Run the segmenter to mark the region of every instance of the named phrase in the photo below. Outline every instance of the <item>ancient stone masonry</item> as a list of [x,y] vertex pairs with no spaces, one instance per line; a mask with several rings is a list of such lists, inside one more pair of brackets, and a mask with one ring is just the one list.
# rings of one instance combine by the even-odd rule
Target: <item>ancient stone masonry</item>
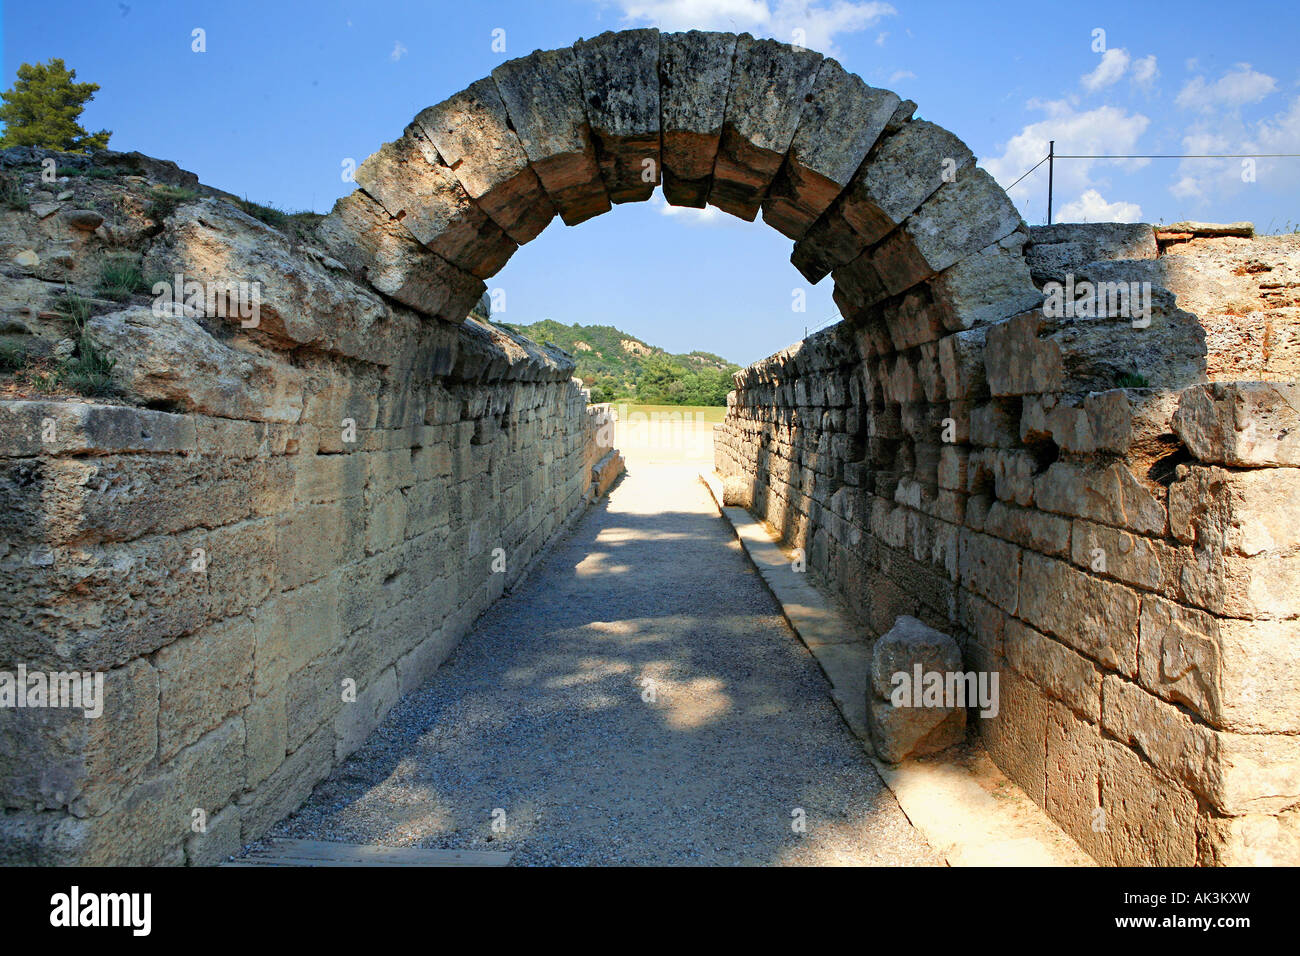
[[[1067,278],[1153,282],[1150,320],[1106,313],[1073,319],[1048,318],[1041,309],[978,320],[969,330],[953,330],[936,284],[921,303],[882,304],[741,372],[715,440],[716,463],[730,490],[806,555],[811,572],[833,585],[859,618],[869,640],[913,617],[960,640],[966,668],[999,673],[1001,701],[996,718],[969,717],[996,763],[1097,860],[1117,864],[1256,864],[1300,861],[1300,404],[1296,351],[1300,245],[1294,238],[1206,238],[1159,258],[1151,227],[1106,225],[1031,228],[1026,262],[1040,284]],[[1239,381],[1242,337],[1253,332],[1277,344],[1250,368],[1274,381]],[[1205,279],[1218,271],[1246,306],[1235,323]]]
[[[667,201],[762,219],[794,241],[791,262],[812,282],[830,276],[844,322],[739,373],[715,450],[727,487],[807,553],[812,571],[836,584],[870,636],[887,634],[904,614],[958,640],[965,668],[1001,673],[998,717],[972,718],[995,761],[1100,861],[1155,864],[1300,862],[1300,595],[1297,251],[1294,242],[1186,232],[1157,246],[1149,227],[1027,227],[1003,192],[952,133],[913,116],[917,104],[867,85],[821,54],[742,34],[617,32],[500,64],[491,75],[425,110],[357,170],[358,186],[303,240],[266,227],[217,197],[185,202],[136,233],[147,272],[261,285],[260,319],[253,327],[187,305],[162,314],[142,306],[98,310],[83,334],[117,359],[113,379],[134,404],[0,402],[0,484],[6,540],[0,550],[0,664],[104,670],[113,707],[100,722],[26,710],[0,732],[0,854],[26,861],[209,862],[265,831],[362,740],[396,698],[434,670],[475,617],[621,468],[601,410],[588,411],[568,359],[470,314],[493,274],[557,217],[570,226],[663,186]],[[117,232],[51,217],[66,243],[116,240]],[[14,249],[16,269],[53,269],[51,258]],[[1069,310],[1053,308],[1053,282],[1071,288]],[[1074,310],[1080,289],[1107,290]],[[170,170],[137,161],[143,177]]]
[[0,402],[0,580],[0,669],[103,672],[105,708],[99,720],[68,709],[5,710],[0,721],[0,858],[7,862],[209,863],[224,858],[296,807],[337,762],[358,747],[397,699],[429,677],[489,603],[520,579],[536,555],[622,470],[604,408],[588,406],[569,357],[510,335],[477,310],[460,324],[428,320],[356,283],[341,264],[251,219],[226,203],[208,199],[179,207],[145,257],[154,270],[203,280],[235,275],[262,283],[261,322],[253,330],[179,309],[161,314],[145,304],[91,318],[86,333],[118,358],[114,378],[135,405],[36,400]]

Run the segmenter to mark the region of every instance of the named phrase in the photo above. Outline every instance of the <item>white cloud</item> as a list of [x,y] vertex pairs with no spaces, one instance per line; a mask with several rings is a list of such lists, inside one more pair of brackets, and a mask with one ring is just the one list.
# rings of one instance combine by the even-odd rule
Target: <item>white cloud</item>
[[1157,59],[1155,55],[1151,54],[1134,61],[1132,75],[1134,82],[1141,87],[1150,88],[1161,75],[1157,65]]
[[888,36],[888,32],[880,32],[877,36],[875,42],[877,46],[883,47]]
[[741,221],[725,214],[718,207],[710,205],[700,208],[670,205],[660,191],[655,191],[653,202],[660,214],[674,218],[682,222],[693,225],[719,225],[728,224],[728,220]]
[[399,41],[396,41],[393,49],[389,56],[391,61],[396,62],[406,53],[408,52],[406,47]]
[[[1007,142],[1002,155],[983,160],[982,165],[1006,188],[1047,155],[1049,141],[1055,140],[1057,153],[1083,155],[1138,153],[1137,143],[1150,124],[1149,118],[1115,106],[1104,106],[1081,112],[1064,100],[1046,102],[1031,101],[1028,106],[1046,111],[1046,118],[1026,126]],[[1126,170],[1136,170],[1149,164],[1148,160],[1070,160],[1059,160],[1055,165],[1054,185],[1057,195],[1079,195],[1106,183],[1095,180],[1094,173],[1100,164],[1117,164]],[[1045,165],[1007,192],[1025,216],[1030,203],[1036,214],[1041,214],[1046,194],[1046,170]]]
[[916,78],[916,74],[909,70],[900,70],[894,72],[889,78],[889,84],[895,84],[904,80]]
[[1277,90],[1276,80],[1272,77],[1254,70],[1247,63],[1240,63],[1212,83],[1207,82],[1203,76],[1196,76],[1185,85],[1178,95],[1175,102],[1179,107],[1200,110],[1211,110],[1217,108],[1233,109],[1248,104],[1258,102]]
[[1108,203],[1096,189],[1087,189],[1077,199],[1060,208],[1054,219],[1059,222],[1141,222],[1141,208],[1138,204],[1120,201]]
[[895,15],[897,10],[887,2],[852,0],[727,0],[619,0],[626,22],[654,25],[665,30],[710,29],[752,33],[802,45],[825,52],[834,52],[834,37],[839,34],[857,32],[872,26],[885,17]]
[[1120,80],[1128,68],[1130,61],[1130,56],[1125,48],[1112,48],[1105,51],[1095,69],[1081,77],[1081,83],[1088,91],[1093,92],[1114,84]]
[[[1247,188],[1264,190],[1271,195],[1290,198],[1300,191],[1300,162],[1294,159],[1259,158],[1246,165],[1242,159],[1205,159],[1185,160],[1179,164],[1175,179],[1170,188],[1173,196],[1186,201],[1199,201],[1199,205],[1228,198]],[[1187,130],[1182,140],[1185,154],[1229,153],[1233,154],[1300,153],[1300,97],[1295,97],[1286,108],[1271,116],[1247,124],[1234,114],[1201,118]],[[1254,182],[1243,180],[1243,171],[1253,169]]]

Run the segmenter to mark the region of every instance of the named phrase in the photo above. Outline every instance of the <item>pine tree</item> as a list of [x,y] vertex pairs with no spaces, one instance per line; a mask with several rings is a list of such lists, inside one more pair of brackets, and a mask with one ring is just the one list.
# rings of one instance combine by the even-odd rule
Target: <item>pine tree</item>
[[6,125],[0,140],[0,147],[33,146],[69,152],[85,152],[106,148],[112,132],[105,130],[90,135],[77,121],[86,104],[100,87],[94,83],[75,83],[76,70],[67,70],[61,58],[53,58],[46,64],[23,64],[19,67],[17,80],[10,90],[0,94],[0,121]]

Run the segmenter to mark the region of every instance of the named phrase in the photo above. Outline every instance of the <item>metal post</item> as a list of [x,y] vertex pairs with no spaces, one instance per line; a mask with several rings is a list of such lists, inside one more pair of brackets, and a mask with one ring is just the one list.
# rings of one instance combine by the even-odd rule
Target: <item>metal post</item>
[[1053,178],[1054,170],[1054,141],[1049,141],[1049,183],[1047,209],[1047,224],[1052,225]]

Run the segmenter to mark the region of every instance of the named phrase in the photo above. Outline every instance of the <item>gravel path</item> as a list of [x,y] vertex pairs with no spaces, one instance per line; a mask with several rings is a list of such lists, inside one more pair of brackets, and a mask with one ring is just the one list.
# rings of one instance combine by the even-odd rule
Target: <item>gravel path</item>
[[274,829],[273,835],[388,845],[512,850],[521,864],[943,864],[906,819],[836,712],[819,668],[792,633],[695,478],[694,467],[633,465],[632,470],[515,593],[490,608],[428,685],[402,699],[368,743],[318,787],[301,810]]

